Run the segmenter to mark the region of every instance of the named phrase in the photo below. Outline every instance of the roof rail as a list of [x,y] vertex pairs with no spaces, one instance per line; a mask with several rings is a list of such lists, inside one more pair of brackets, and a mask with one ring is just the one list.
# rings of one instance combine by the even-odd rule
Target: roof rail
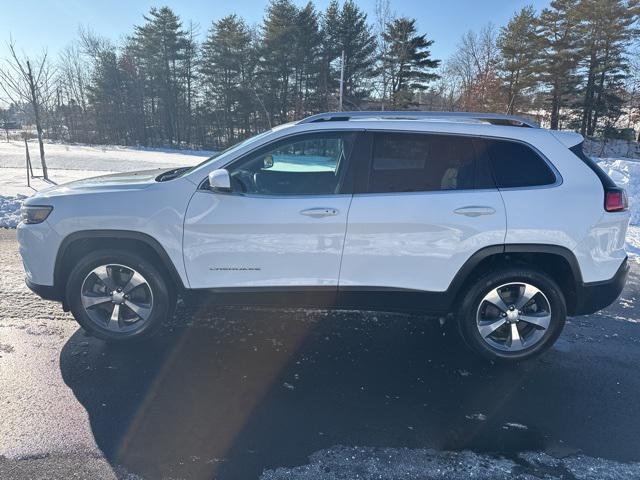
[[540,128],[537,123],[527,118],[511,115],[488,113],[466,112],[415,111],[345,111],[341,112],[331,112],[318,114],[307,117],[297,122],[301,124],[332,121],[347,121],[358,118],[373,118],[377,119],[400,120],[410,119],[414,120],[425,119],[431,119],[444,121],[454,119],[465,119],[486,122],[494,125],[513,126],[535,128]]

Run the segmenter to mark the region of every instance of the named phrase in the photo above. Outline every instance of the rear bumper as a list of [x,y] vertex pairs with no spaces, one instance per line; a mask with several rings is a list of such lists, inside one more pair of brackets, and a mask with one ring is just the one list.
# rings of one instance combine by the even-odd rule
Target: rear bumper
[[571,315],[583,315],[590,314],[605,308],[613,303],[620,295],[625,285],[630,267],[626,258],[625,258],[614,276],[609,280],[598,282],[584,283],[576,288],[576,297],[575,308],[568,313]]
[[62,301],[61,295],[57,289],[53,286],[50,286],[35,284],[26,277],[25,282],[28,288],[42,298],[46,300],[58,301]]

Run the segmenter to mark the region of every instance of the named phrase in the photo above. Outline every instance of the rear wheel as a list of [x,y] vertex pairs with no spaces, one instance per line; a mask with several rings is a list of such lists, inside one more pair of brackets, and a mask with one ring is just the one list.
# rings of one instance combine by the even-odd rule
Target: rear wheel
[[175,299],[162,273],[149,261],[141,255],[117,250],[102,250],[89,254],[80,260],[70,274],[67,285],[67,301],[76,320],[89,332],[99,338],[110,341],[129,341],[148,337],[160,328],[162,321],[173,313]]
[[468,345],[487,359],[505,361],[518,361],[525,360],[541,353],[553,345],[563,329],[566,317],[566,306],[564,296],[555,282],[546,273],[527,269],[509,269],[496,272],[491,272],[480,278],[465,296],[458,316],[459,327],[462,337]]

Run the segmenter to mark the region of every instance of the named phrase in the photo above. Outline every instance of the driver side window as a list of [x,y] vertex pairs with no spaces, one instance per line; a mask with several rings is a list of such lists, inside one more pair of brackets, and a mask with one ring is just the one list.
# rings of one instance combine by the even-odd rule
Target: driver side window
[[355,133],[322,132],[311,134],[300,135],[277,142],[228,166],[233,192],[268,195],[318,195],[339,193],[346,169],[347,163],[355,138]]

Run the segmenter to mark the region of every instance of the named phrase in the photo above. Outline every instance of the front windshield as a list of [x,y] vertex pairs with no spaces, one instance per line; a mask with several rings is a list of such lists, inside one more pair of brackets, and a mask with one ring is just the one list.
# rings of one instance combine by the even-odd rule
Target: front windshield
[[216,153],[202,162],[184,171],[181,176],[185,175],[203,167],[213,161],[217,160],[226,155],[236,151],[261,139],[272,133],[275,130],[271,129],[259,134],[248,138],[225,149],[220,152]]

